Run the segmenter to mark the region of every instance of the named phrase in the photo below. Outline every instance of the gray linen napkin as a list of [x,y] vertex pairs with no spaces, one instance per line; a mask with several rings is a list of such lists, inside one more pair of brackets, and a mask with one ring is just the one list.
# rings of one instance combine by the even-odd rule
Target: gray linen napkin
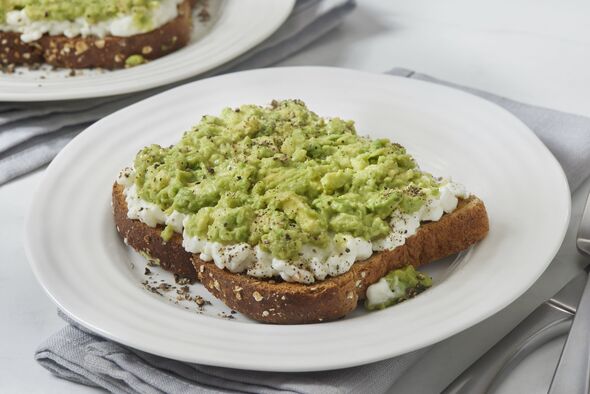
[[59,315],[70,324],[43,343],[34,355],[38,362],[58,377],[87,385],[100,387],[115,393],[143,393],[147,394],[164,393],[315,393],[323,394],[352,393],[384,393],[402,373],[422,355],[424,351],[418,351],[404,356],[354,368],[331,371],[308,373],[278,373],[240,370],[179,362],[132,349],[94,335],[78,325],[60,311]]
[[[117,110],[162,91],[188,81],[184,81],[175,84],[135,94],[106,98],[44,103],[26,103],[0,102],[0,185],[49,163],[66,143],[91,122],[98,120]],[[300,50],[338,25],[355,7],[355,0],[297,0],[292,13],[282,26],[270,37],[258,46],[239,57],[193,80],[221,73],[269,66]]]
[[[116,393],[160,393],[164,392],[185,393],[240,392],[272,393],[277,392],[312,393],[385,393],[399,377],[425,353],[426,348],[402,356],[363,366],[340,370],[310,373],[271,373],[239,370],[184,363],[152,355],[117,344],[95,335],[74,323],[60,312],[59,313],[70,324],[55,334],[39,347],[35,355],[38,362],[57,376],[84,384],[101,387]],[[573,192],[590,174],[590,119],[580,116],[532,106],[473,89],[449,83],[409,70],[398,68],[388,72],[393,75],[419,79],[446,85],[470,92],[500,105],[518,117],[534,131],[555,155],[563,167]]]

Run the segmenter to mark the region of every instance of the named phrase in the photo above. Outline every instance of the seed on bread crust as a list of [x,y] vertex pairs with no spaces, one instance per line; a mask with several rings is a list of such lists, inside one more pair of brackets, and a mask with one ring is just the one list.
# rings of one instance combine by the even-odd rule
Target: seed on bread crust
[[75,53],[77,56],[86,52],[89,48],[88,44],[84,41],[80,40],[75,42]]
[[263,296],[257,291],[254,291],[253,294],[252,293],[254,299],[258,302],[262,301],[263,300]]

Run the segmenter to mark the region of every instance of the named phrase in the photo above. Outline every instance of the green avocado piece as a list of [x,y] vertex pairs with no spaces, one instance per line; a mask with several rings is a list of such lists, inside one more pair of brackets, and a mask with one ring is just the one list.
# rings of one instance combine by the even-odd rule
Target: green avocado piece
[[171,225],[167,225],[161,233],[161,238],[166,242],[168,242],[172,237],[174,233],[174,229]]
[[393,296],[383,303],[374,304],[370,304],[369,299],[365,299],[365,308],[371,311],[380,310],[399,303],[416,296],[428,288],[432,286],[432,278],[416,270],[411,264],[403,268],[391,271],[383,277],[384,278],[393,294]]
[[137,54],[136,54],[129,56],[125,61],[125,66],[129,68],[129,67],[133,67],[146,63],[146,59],[141,55]]

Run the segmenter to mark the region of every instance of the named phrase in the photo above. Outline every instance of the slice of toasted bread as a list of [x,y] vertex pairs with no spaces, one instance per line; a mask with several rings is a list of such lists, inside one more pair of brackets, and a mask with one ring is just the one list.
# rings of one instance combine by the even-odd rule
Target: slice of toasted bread
[[195,0],[184,0],[178,7],[178,16],[174,19],[158,28],[149,32],[128,37],[108,36],[102,38],[91,36],[69,38],[63,35],[44,35],[39,40],[28,43],[21,41],[19,33],[0,31],[0,64],[8,65],[12,64],[19,65],[24,64],[47,63],[55,67],[76,68],[98,68],[113,69],[125,67],[127,58],[133,55],[141,55],[144,59],[151,60],[158,58],[177,50],[187,45],[190,39],[192,30],[192,10]]
[[444,215],[439,221],[423,223],[415,234],[407,239],[405,244],[392,250],[375,253],[367,260],[355,263],[347,273],[309,285],[297,283],[260,279],[243,274],[236,274],[216,267],[213,263],[201,261],[197,255],[192,255],[182,249],[182,238],[178,233],[165,245],[159,236],[164,227],[151,228],[141,222],[127,218],[127,209],[122,186],[115,184],[113,188],[113,203],[117,230],[126,239],[127,244],[159,261],[162,267],[177,273],[190,271],[187,262],[192,260],[197,277],[210,292],[230,307],[253,319],[266,323],[289,324],[311,323],[334,320],[344,316],[355,309],[359,300],[365,299],[366,288],[393,269],[410,264],[417,267],[462,251],[485,237],[489,229],[488,216],[483,202],[476,196],[461,201],[452,213]]

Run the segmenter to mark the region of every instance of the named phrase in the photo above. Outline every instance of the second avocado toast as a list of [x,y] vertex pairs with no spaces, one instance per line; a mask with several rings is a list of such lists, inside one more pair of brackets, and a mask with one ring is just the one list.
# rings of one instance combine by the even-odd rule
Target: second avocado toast
[[76,69],[83,68],[96,68],[112,69],[135,66],[171,53],[187,45],[191,37],[193,19],[192,10],[197,0],[103,0],[99,1],[85,0],[0,0],[0,64],[5,66],[47,64],[54,66]]

